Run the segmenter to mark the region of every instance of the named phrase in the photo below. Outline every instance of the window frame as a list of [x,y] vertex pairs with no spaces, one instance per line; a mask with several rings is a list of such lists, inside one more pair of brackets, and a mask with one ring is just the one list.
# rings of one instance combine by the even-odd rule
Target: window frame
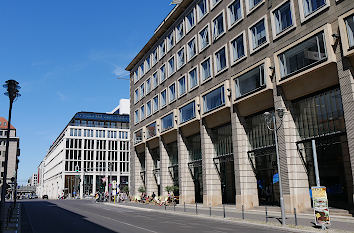
[[[214,77],[213,72],[214,71],[213,66],[213,60],[212,55],[211,55],[207,57],[200,62],[199,67],[200,71],[199,69],[200,77],[200,83],[203,84],[207,82],[213,78]],[[203,80],[201,76],[202,70],[202,65],[205,61],[209,60],[207,59],[210,59],[210,77],[207,77],[209,78]]]
[[[208,15],[209,11],[209,1],[207,0],[199,0],[196,4],[197,21],[198,24],[200,22]],[[206,13],[202,16],[200,18],[199,11],[199,4],[201,1],[205,1],[206,5]]]
[[[187,74],[185,74],[183,75],[177,79],[177,98],[180,98],[186,95],[188,91],[188,79]],[[180,93],[180,84],[179,79],[180,81],[183,77],[185,80],[185,92],[181,94]]]
[[[248,55],[247,50],[248,52],[247,48],[246,33],[244,29],[243,31],[238,34],[233,38],[231,39],[229,43],[230,53],[230,65],[233,66],[241,62],[246,59]],[[244,56],[235,60],[234,61],[233,47],[232,42],[238,38],[238,37],[242,36],[243,40],[244,50]]]
[[[196,35],[194,36],[187,42],[186,47],[186,63],[190,62],[190,61],[198,55],[198,48],[197,39]],[[195,47],[196,53],[191,57],[190,58],[189,49],[189,43],[193,41],[194,39],[195,43]]]
[[210,11],[214,9],[216,6],[220,4],[221,1],[222,3],[222,0],[220,0],[214,4],[213,5],[212,0],[210,0]]
[[[227,20],[228,30],[230,30],[241,22],[244,18],[244,11],[243,0],[236,0],[232,1],[229,5],[228,3],[226,10],[227,12]],[[242,18],[240,18],[236,21],[231,24],[231,21],[230,6],[235,2],[237,1],[240,1],[241,17]]]
[[330,1],[328,0],[324,0],[325,2],[325,4],[317,9],[318,10],[313,11],[307,15],[305,17],[304,8],[304,0],[298,0],[298,4],[300,16],[300,22],[303,23],[316,16],[325,10],[330,7]]
[[[176,82],[172,82],[168,87],[167,89],[168,91],[168,99],[167,97],[168,101],[168,104],[170,104],[176,101],[177,99],[177,87]],[[170,87],[173,86],[174,84],[175,95],[173,100],[170,99]]]
[[[159,72],[160,70],[159,69],[157,70],[153,73],[151,77],[152,78],[152,87],[151,91],[152,90],[156,89],[159,85],[160,83]],[[154,83],[155,75],[156,73],[157,81],[156,86],[153,85]]]
[[265,3],[265,0],[260,1],[257,5],[252,7],[251,9],[249,3],[250,0],[245,0],[246,2],[246,14],[247,16],[253,12]]
[[[146,57],[144,62],[145,66],[144,64],[145,68],[147,74],[148,70],[149,72],[151,68],[151,53],[150,55]],[[147,60],[149,59],[149,66],[146,64],[148,64]]]
[[[159,94],[155,95],[152,99],[152,115],[159,111],[160,107],[160,103]],[[157,109],[155,109],[155,108],[154,104],[155,106],[154,100],[157,96],[157,101],[158,101],[157,105]]]
[[[152,103],[152,99],[151,99],[147,101],[146,104],[146,109],[145,110],[146,114],[146,118],[147,118],[153,114]],[[148,107],[148,103],[150,103],[150,113],[149,115],[147,111]]]
[[[159,59],[159,55],[158,46],[154,48],[151,53],[151,61],[152,59],[151,64],[152,64],[151,68],[152,68],[158,63]],[[155,55],[154,57],[155,52],[157,56],[156,57],[156,61],[154,61],[154,59]]]
[[[193,8],[189,10],[187,14],[185,16],[185,35],[186,35],[195,27],[197,23],[196,12],[194,5]],[[194,15],[194,25],[192,25],[188,30],[187,26],[188,20],[187,16],[193,11]]]
[[[172,50],[176,44],[175,31],[173,28],[170,32],[170,33],[167,34],[166,39],[166,53]],[[173,38],[172,39],[173,43],[171,47],[169,47],[169,43],[170,39],[169,38],[171,34]]]
[[[167,64],[167,78],[165,80],[171,77],[176,71],[176,62],[175,55],[173,55],[168,59]],[[174,66],[173,72],[170,73],[170,62],[173,58],[173,68]]]
[[140,99],[144,98],[146,94],[145,86],[145,82],[144,82],[139,86],[140,98]]
[[140,107],[134,111],[134,125],[137,125],[140,121]]
[[[225,44],[223,45],[213,53],[214,72],[214,77],[222,73],[228,69],[229,67],[228,52],[228,48],[227,44]],[[226,64],[224,68],[219,71],[217,69],[217,61],[216,54],[223,49],[224,48],[225,48],[225,52]]]
[[[140,101],[140,92],[139,88],[141,87],[137,87],[134,91],[134,104],[135,104]],[[138,93],[137,95],[135,94]]]
[[[214,43],[225,34],[227,30],[226,27],[227,27],[226,23],[225,14],[226,16],[225,11],[226,10],[221,10],[211,21],[212,40],[213,42]],[[221,15],[222,15],[223,21],[223,32],[218,35],[215,38],[214,33],[214,28],[215,26],[214,21]]]
[[[161,134],[166,133],[172,130],[177,128],[176,116],[176,112],[177,111],[173,110],[164,115],[159,119],[160,125],[161,126],[160,129]],[[173,126],[169,128],[163,129],[163,118],[167,117],[167,116],[171,115],[172,113],[172,120]]]
[[[167,48],[166,41],[164,38],[159,44],[158,46],[159,48],[159,55],[158,53],[159,57],[159,61],[160,60],[165,56],[167,52]],[[161,55],[162,50],[161,46],[162,47],[163,45],[165,52],[162,54]]]
[[[145,96],[149,94],[152,90],[152,78],[150,75],[145,81],[146,95]],[[148,82],[149,80],[150,86],[149,91],[148,89],[148,85],[149,87]]]
[[[221,108],[226,106],[227,104],[227,97],[226,93],[227,87],[226,88],[225,83],[221,83],[221,85],[218,85],[218,86],[211,89],[206,92],[204,92],[201,96],[201,104],[202,116],[209,114],[216,111],[217,110]],[[204,97],[214,91],[220,88],[223,88],[223,97],[224,99],[222,104],[209,110],[205,111],[205,102]]]
[[[198,41],[199,53],[200,53],[210,46],[212,41],[211,39],[210,24],[211,23],[207,23],[198,33],[197,38],[198,36]],[[202,42],[201,36],[200,33],[205,30],[206,28],[208,32],[208,36],[209,42],[204,48],[201,48]]]
[[[167,107],[168,103],[168,95],[167,88],[166,88],[162,90],[161,91],[159,94],[159,104],[160,104],[159,108],[160,110],[166,107]],[[163,100],[162,95],[163,91],[165,94],[165,103],[166,104],[162,105],[162,98]]]
[[[272,9],[270,13],[271,17],[271,24],[273,40],[275,40],[283,36],[291,31],[297,27],[296,23],[295,10],[293,0],[285,0],[283,1]],[[275,13],[278,9],[287,3],[288,2],[289,2],[292,20],[292,22],[293,24],[277,34],[276,30],[276,26]]]
[[[190,92],[194,90],[199,87],[200,83],[199,77],[199,73],[198,66],[195,66],[193,67],[189,70],[187,74],[188,76],[188,87],[187,91]],[[196,70],[197,79],[197,83],[196,86],[192,87],[191,88],[190,81],[190,72],[194,71],[192,70]]]
[[[158,75],[159,83],[160,84],[164,83],[167,79],[168,77],[167,72],[166,63],[163,63],[160,67],[158,71]],[[165,73],[165,77],[162,81],[162,72],[161,70],[164,66]]]
[[[183,105],[178,108],[178,124],[181,126],[187,124],[192,121],[196,119],[198,119],[197,116],[197,111],[198,113],[197,105],[200,103],[197,103],[196,99],[193,99],[187,103]],[[182,122],[181,119],[181,109],[194,102],[194,117],[191,118],[187,120]]]
[[[140,122],[144,120],[146,117],[146,112],[145,105],[144,104],[140,106]],[[142,108],[144,108],[144,112],[142,112]]]
[[[182,40],[185,36],[186,35],[185,26],[184,18],[183,18],[180,23],[177,24],[175,28],[175,37],[176,35],[175,40],[175,44],[176,44]],[[183,36],[181,36],[178,40],[177,37],[177,32],[180,31],[176,28],[181,25],[183,26],[182,30],[183,28]]]
[[347,57],[347,56],[351,56],[354,55],[354,48],[352,47],[350,47],[347,29],[345,19],[351,16],[354,16],[354,9],[351,10],[338,17],[339,31],[340,31],[342,47],[343,49],[343,55]]
[[[268,19],[267,15],[264,15],[264,16],[260,18],[254,23],[248,27],[248,35],[249,43],[250,55],[251,55],[255,53],[260,50],[266,46],[270,43],[269,34]],[[253,43],[252,45],[253,39],[253,33],[251,29],[257,25],[258,23],[262,21],[262,20],[264,21],[264,25],[266,37],[266,42],[263,43],[255,48],[253,48]]]
[[[176,61],[176,66],[177,70],[176,68],[177,71],[181,69],[182,67],[186,65],[187,61],[186,63],[186,55],[187,57],[185,46],[184,44],[176,53],[177,60]],[[182,49],[184,52],[184,63],[181,65],[179,65],[179,53]]]

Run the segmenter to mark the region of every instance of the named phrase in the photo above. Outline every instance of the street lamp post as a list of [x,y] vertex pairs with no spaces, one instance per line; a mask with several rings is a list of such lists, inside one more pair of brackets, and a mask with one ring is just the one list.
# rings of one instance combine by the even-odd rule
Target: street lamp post
[[3,179],[1,191],[1,199],[0,208],[1,206],[0,214],[1,228],[5,227],[4,226],[4,222],[3,222],[5,214],[5,197],[7,185],[6,179],[7,181],[8,160],[9,147],[10,137],[11,121],[12,113],[12,109],[13,103],[16,98],[20,96],[19,91],[20,87],[18,82],[14,80],[7,80],[3,86],[8,91],[4,93],[9,97],[9,111],[8,120],[7,131],[6,148],[5,155]]
[[[280,161],[278,144],[278,140],[277,131],[280,127],[278,128],[277,126],[276,117],[275,113],[273,113],[265,112],[264,115],[267,126],[268,129],[274,132],[276,151],[277,165],[279,180],[280,203],[281,210],[282,224],[283,225],[287,224],[286,223],[286,219],[284,202],[282,186],[282,177],[280,173]],[[282,123],[285,109],[279,108],[276,111]],[[273,128],[271,128],[271,124],[273,124]]]

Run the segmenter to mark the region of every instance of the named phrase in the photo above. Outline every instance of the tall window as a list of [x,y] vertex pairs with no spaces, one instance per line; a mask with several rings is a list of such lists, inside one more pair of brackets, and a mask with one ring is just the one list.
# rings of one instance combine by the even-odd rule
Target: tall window
[[173,113],[170,114],[166,116],[161,119],[161,127],[162,131],[165,131],[174,127],[174,124]]
[[203,112],[206,113],[215,109],[225,104],[224,87],[225,86],[223,86],[214,90],[203,96]]
[[204,81],[210,78],[211,78],[211,59],[209,58],[207,59],[201,63],[201,80]]
[[134,92],[134,103],[138,102],[139,100],[139,89],[136,89]]
[[167,91],[165,90],[163,90],[160,95],[160,100],[161,108],[165,107],[167,103]]
[[139,121],[139,110],[135,110],[134,115],[134,122],[136,125]]
[[180,69],[185,63],[185,51],[184,47],[178,51],[177,54],[177,69]]
[[310,14],[316,11],[322,7],[326,5],[326,0],[302,0],[303,2],[304,15],[305,17]]
[[160,82],[161,84],[164,80],[165,82],[166,76],[166,67],[164,64],[162,67],[161,65],[160,72]]
[[182,20],[179,25],[176,26],[176,43],[180,41],[184,36],[184,21]]
[[219,3],[221,0],[211,0],[212,7],[216,7],[214,6]]
[[168,62],[168,76],[171,76],[175,71],[175,60],[173,56]]
[[327,55],[325,45],[324,37],[324,33],[321,32],[306,40],[292,48],[278,55],[281,77],[284,78],[289,75],[293,73],[304,69],[310,66],[318,63],[326,59],[327,59]]
[[345,21],[347,33],[349,45],[350,48],[354,46],[354,15],[352,16],[350,16],[345,19]]
[[265,20],[263,19],[256,24],[250,28],[251,33],[252,47],[253,50],[265,43],[267,42],[267,38],[265,24]]
[[210,45],[209,27],[210,26],[207,26],[200,32],[199,33],[199,45],[200,51],[207,47],[209,45]]
[[224,46],[223,48],[216,52],[215,55],[216,72],[217,73],[225,69],[226,68],[227,68],[226,52],[226,48]]
[[262,0],[245,0],[248,1],[249,5],[249,10],[251,10],[255,7],[259,5],[258,4],[262,2]]
[[158,111],[159,107],[159,97],[157,96],[156,95],[153,99],[153,112],[154,112]]
[[140,118],[141,120],[145,119],[145,107],[143,104],[140,109]]
[[184,75],[183,77],[181,77],[178,81],[178,95],[181,96],[186,93],[187,88],[186,85],[186,79]]
[[150,116],[152,114],[152,110],[151,101],[148,101],[146,104],[146,116]]
[[275,26],[276,34],[278,34],[289,28],[293,25],[292,13],[291,10],[290,1],[288,1],[279,7],[279,8],[274,11],[273,12]]
[[151,78],[149,77],[146,81],[146,92],[147,94],[150,93],[151,89]]
[[195,25],[195,14],[194,7],[188,14],[186,17],[186,32],[189,32]]
[[163,40],[161,44],[159,46],[159,51],[160,53],[159,56],[160,54],[159,58],[161,59],[166,53],[166,44],[164,40]]
[[146,127],[147,133],[147,138],[149,138],[153,137],[157,135],[156,122],[155,122],[151,124]]
[[145,87],[144,82],[140,87],[140,95],[142,99],[145,95]]
[[198,17],[198,21],[202,19],[207,13],[208,11],[207,0],[200,0],[197,4]]
[[139,73],[141,78],[144,74],[144,63],[142,63],[139,68]]
[[263,64],[259,66],[238,77],[235,79],[236,95],[237,98],[241,97],[258,90],[261,88],[265,87],[265,81],[264,66]]
[[232,4],[228,6],[229,24],[230,28],[232,26],[239,21],[242,17],[242,10],[240,0],[235,0]]
[[151,61],[150,56],[148,56],[145,61],[145,67],[146,71],[150,70],[151,66]]
[[170,51],[173,47],[175,43],[174,36],[174,31],[171,31],[169,35],[167,37],[167,51]]
[[170,85],[168,89],[169,103],[173,102],[176,98],[176,87],[175,83],[174,83]]
[[232,41],[231,40],[232,57],[232,61],[235,62],[241,58],[245,56],[244,36],[242,32],[242,34],[236,38]]
[[192,102],[181,108],[179,110],[180,123],[183,123],[188,121],[194,118],[195,116],[195,101]]
[[134,71],[134,83],[138,81],[139,79],[139,73],[138,69]]
[[189,77],[189,88],[190,90],[197,86],[198,84],[198,79],[197,68],[194,68],[194,69],[190,71],[188,75]]
[[153,89],[155,89],[158,85],[159,83],[158,72],[155,72],[153,75],[152,79]]
[[194,37],[192,40],[188,42],[187,47],[187,59],[188,61],[193,58],[196,54],[197,53],[196,46],[196,40]]
[[223,19],[224,17],[222,12],[220,15],[216,17],[213,21],[213,37],[214,41],[216,39],[225,32],[224,25],[224,21]]
[[158,59],[158,49],[156,48],[152,53],[152,65],[155,65],[157,63]]

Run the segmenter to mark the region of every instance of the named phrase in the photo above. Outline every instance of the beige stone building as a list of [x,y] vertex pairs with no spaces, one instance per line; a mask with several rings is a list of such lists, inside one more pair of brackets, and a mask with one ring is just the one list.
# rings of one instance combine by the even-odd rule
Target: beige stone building
[[181,203],[202,203],[207,206],[224,204],[232,204],[249,209],[262,205],[279,205],[279,176],[273,132],[274,125],[264,119],[265,112],[275,113],[284,109],[284,115],[281,119],[277,114],[277,127],[282,182],[286,211],[292,211],[294,207],[301,211],[311,207],[310,187],[315,185],[312,140],[315,140],[321,184],[327,187],[330,207],[349,209],[353,208],[354,128],[354,0],[184,0],[174,8],[158,27],[152,37],[126,68],[131,74],[131,177],[130,188],[133,195],[138,195],[138,188],[144,186],[148,195],[154,193],[166,196],[165,186],[174,184],[180,188],[175,194],[179,196]]

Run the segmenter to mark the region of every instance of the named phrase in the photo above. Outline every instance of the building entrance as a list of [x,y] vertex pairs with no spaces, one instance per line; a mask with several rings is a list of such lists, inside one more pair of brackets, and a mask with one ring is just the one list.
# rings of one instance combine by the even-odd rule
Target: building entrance
[[201,141],[200,134],[195,134],[197,135],[190,136],[186,138],[186,142],[187,148],[189,155],[189,161],[188,166],[193,179],[195,192],[195,202],[198,203],[202,203],[203,201],[203,185],[202,164],[201,143]]
[[140,165],[140,174],[141,180],[143,184],[144,187],[146,187],[146,177],[145,160],[145,152],[141,153],[138,153],[137,155]]
[[212,140],[214,145],[215,151],[215,155],[216,155],[213,159],[215,165],[218,171],[219,177],[221,182],[222,200],[223,204],[235,204],[236,198],[235,179],[234,162],[232,142],[232,136],[231,123],[221,127],[215,128],[212,131]]
[[85,175],[84,178],[83,186],[84,190],[84,195],[88,196],[92,193],[94,192],[92,191],[93,185],[93,175]]

